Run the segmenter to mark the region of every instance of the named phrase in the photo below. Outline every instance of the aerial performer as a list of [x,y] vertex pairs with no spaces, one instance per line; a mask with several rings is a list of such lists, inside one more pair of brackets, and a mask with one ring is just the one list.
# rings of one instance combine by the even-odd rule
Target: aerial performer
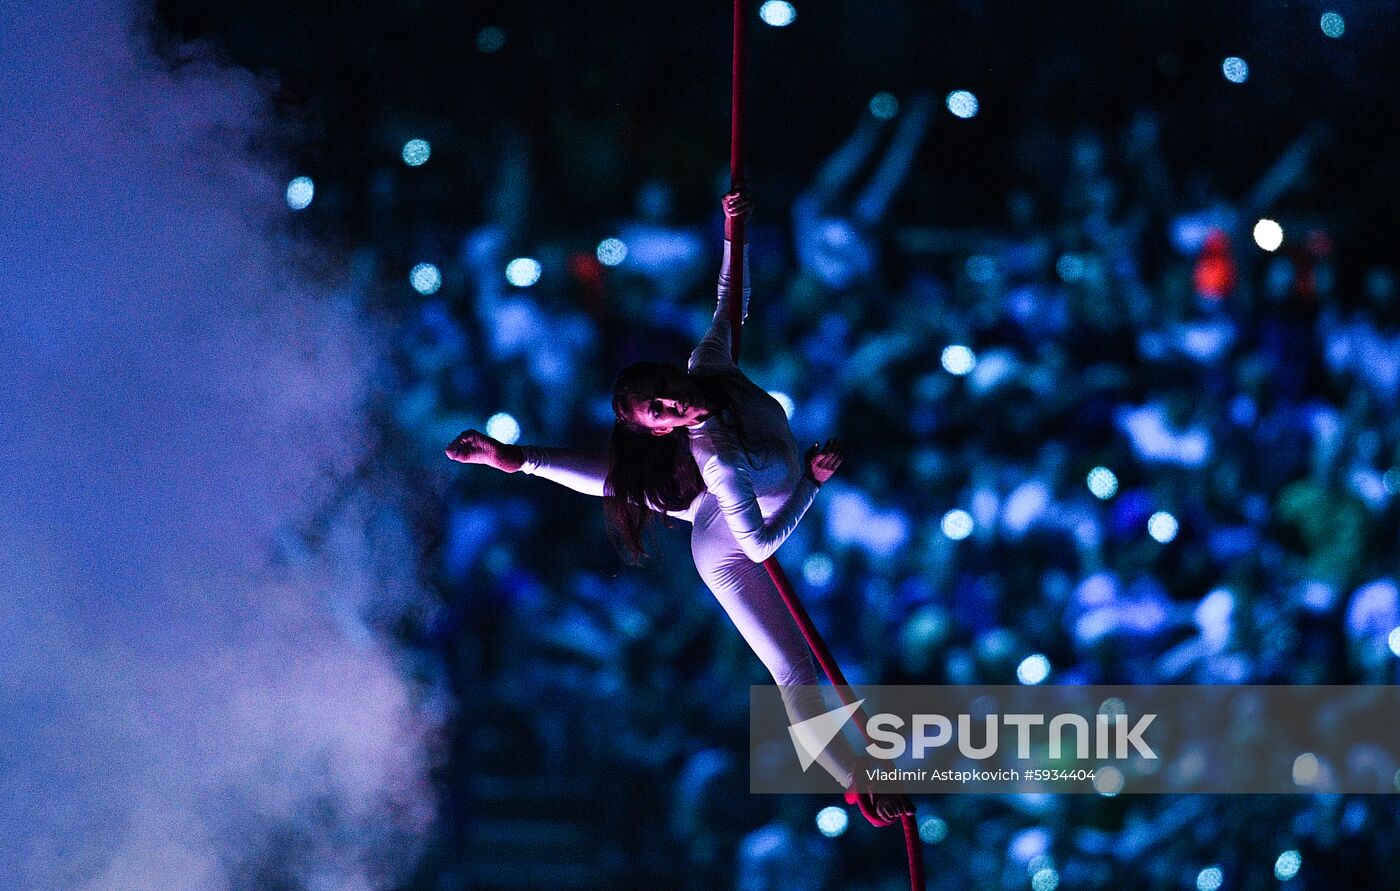
[[[732,358],[733,244],[726,238],[718,285],[718,301],[711,325],[683,369],[663,362],[638,362],[621,370],[613,389],[614,424],[605,453],[503,443],[476,430],[463,431],[445,450],[451,460],[539,476],[584,494],[601,497],[609,535],[622,554],[634,563],[646,557],[647,530],[663,514],[692,523],[691,550],[698,573],[782,691],[793,724],[824,713],[828,708],[816,687],[821,677],[807,641],[763,563],[783,544],[815,500],[818,490],[840,467],[844,456],[836,439],[801,453],[780,403],[743,373]],[[862,811],[886,823],[915,812],[905,795],[863,791],[859,756],[851,745],[830,745],[819,760],[828,771],[861,799]],[[752,211],[752,197],[742,186],[722,198],[727,221],[744,220]],[[741,315],[746,318],[751,286],[744,268]]]

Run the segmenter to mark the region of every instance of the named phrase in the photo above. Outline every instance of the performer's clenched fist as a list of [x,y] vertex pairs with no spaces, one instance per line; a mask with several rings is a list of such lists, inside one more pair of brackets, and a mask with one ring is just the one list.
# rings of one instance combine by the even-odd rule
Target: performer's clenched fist
[[474,429],[468,429],[460,434],[444,449],[447,457],[460,463],[483,464],[505,472],[513,473],[520,469],[524,461],[523,451],[517,447],[506,444]]

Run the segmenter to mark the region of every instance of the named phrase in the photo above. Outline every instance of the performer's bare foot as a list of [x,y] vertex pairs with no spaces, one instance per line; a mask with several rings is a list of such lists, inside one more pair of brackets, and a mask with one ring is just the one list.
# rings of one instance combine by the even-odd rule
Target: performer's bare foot
[[884,818],[892,822],[905,815],[913,815],[915,811],[914,805],[907,795],[900,793],[874,793],[873,796],[877,813]]
[[878,827],[887,825],[896,821],[907,815],[915,815],[915,809],[911,800],[905,795],[901,793],[873,792],[861,792],[857,794],[858,807],[869,822]]

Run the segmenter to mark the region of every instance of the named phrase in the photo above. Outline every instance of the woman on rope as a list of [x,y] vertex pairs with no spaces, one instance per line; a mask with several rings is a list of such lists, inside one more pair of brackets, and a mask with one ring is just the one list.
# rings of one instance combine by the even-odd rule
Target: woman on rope
[[[451,460],[540,476],[585,494],[602,497],[609,535],[625,556],[636,563],[647,556],[644,538],[659,512],[692,522],[691,550],[699,574],[778,685],[785,687],[784,700],[793,724],[828,711],[816,687],[821,675],[803,636],[762,564],[786,540],[813,502],[818,490],[842,464],[841,446],[834,439],[801,455],[780,403],[744,375],[731,358],[731,244],[726,239],[718,286],[718,303],[711,326],[690,357],[686,371],[665,363],[638,362],[621,371],[612,399],[615,421],[605,454],[502,443],[475,430],[464,431],[445,450]],[[858,754],[839,737],[818,759],[847,788],[863,786]],[[914,811],[906,795],[864,792],[869,809],[888,822]],[[722,206],[728,218],[745,218],[752,212],[752,198],[742,186],[724,197]],[[750,291],[746,264],[741,308],[746,318]]]

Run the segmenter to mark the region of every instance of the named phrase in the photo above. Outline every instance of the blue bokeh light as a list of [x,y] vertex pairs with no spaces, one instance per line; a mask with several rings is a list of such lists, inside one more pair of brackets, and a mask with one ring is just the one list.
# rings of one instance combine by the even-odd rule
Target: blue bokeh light
[[1400,493],[1400,467],[1391,467],[1385,473],[1382,478],[1383,486],[1387,493],[1394,495]]
[[1056,263],[1056,271],[1063,282],[1072,283],[1082,279],[1085,271],[1085,264],[1083,258],[1073,253],[1065,253],[1059,257]]
[[416,167],[425,164],[431,156],[431,147],[427,140],[417,138],[407,141],[404,145],[402,151],[402,160],[409,166]]
[[920,839],[927,844],[938,844],[946,839],[948,830],[946,822],[940,818],[931,816],[925,818],[919,822],[918,828]]
[[1225,59],[1222,64],[1222,72],[1228,81],[1238,84],[1243,83],[1249,78],[1249,66],[1242,58],[1233,56]]
[[873,96],[869,102],[869,112],[876,118],[880,120],[890,120],[897,115],[899,108],[898,99],[891,93],[882,91]]
[[1325,13],[1321,16],[1320,23],[1321,30],[1326,36],[1334,39],[1339,38],[1345,33],[1345,20],[1339,13],[1330,11]]
[[965,265],[965,271],[969,279],[980,284],[990,283],[996,276],[997,270],[995,259],[985,254],[976,254],[967,258]]
[[478,50],[483,53],[489,54],[497,52],[504,47],[506,40],[506,31],[500,26],[488,26],[481,29],[476,36],[475,44]]

